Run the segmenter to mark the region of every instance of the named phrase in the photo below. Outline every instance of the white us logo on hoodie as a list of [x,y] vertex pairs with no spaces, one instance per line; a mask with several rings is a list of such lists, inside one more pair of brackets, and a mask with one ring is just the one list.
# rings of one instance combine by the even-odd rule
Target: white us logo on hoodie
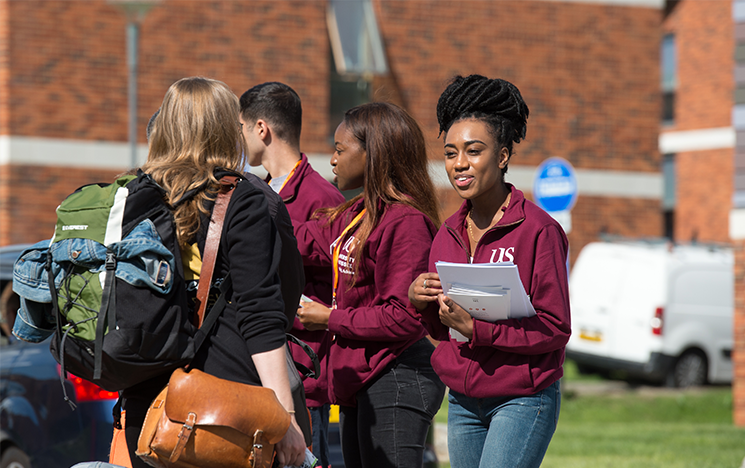
[[[514,253],[515,247],[510,247],[508,248],[502,248],[492,249],[492,254],[490,259],[490,263],[498,263],[506,261],[509,262],[514,262]],[[498,252],[498,257],[495,261],[495,256],[496,258]]]

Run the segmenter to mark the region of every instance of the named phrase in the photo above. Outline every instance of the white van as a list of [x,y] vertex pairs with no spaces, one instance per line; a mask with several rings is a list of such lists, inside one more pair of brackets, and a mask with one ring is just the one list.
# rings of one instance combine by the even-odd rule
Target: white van
[[581,370],[598,371],[623,370],[631,377],[639,377],[679,387],[731,382],[733,369],[731,357],[733,345],[734,262],[732,250],[724,247],[691,246],[675,246],[659,242],[596,242],[584,246],[571,272],[569,284],[572,319],[572,335],[567,346],[567,357],[577,362]]

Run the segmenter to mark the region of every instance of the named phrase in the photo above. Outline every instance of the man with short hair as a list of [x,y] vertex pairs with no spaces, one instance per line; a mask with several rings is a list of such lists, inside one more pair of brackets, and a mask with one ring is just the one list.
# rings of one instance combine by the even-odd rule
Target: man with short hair
[[[267,182],[283,199],[295,227],[309,220],[317,209],[336,206],[344,202],[344,198],[338,190],[311,167],[305,154],[300,152],[300,137],[302,122],[302,110],[300,98],[292,88],[282,83],[270,82],[252,87],[240,97],[241,119],[249,165],[254,166],[262,165],[268,172]],[[329,402],[326,366],[331,337],[327,331],[307,331],[296,317],[292,329],[292,334],[310,345],[318,356],[321,364],[321,372],[317,379],[308,378],[304,382],[307,404],[310,410],[313,430],[313,451],[323,468],[329,466],[328,432]],[[327,268],[305,267],[306,286],[303,293],[312,300],[330,306],[332,289],[332,271]],[[304,351],[292,343],[291,348],[294,359],[312,369],[310,361]]]

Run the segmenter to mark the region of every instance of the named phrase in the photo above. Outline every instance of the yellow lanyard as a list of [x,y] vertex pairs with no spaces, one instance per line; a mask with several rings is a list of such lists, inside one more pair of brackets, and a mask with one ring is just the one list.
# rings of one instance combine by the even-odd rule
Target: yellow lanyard
[[290,179],[293,175],[295,171],[302,161],[302,159],[297,161],[293,168],[285,179],[277,193],[279,194]]
[[[361,220],[367,209],[363,209],[342,232],[337,240],[338,242],[333,251],[333,268],[334,278],[332,296],[332,305],[331,310],[336,309],[336,297],[339,280],[339,259],[340,251],[344,242],[344,238],[348,231],[354,227]],[[346,262],[349,266],[349,257]]]

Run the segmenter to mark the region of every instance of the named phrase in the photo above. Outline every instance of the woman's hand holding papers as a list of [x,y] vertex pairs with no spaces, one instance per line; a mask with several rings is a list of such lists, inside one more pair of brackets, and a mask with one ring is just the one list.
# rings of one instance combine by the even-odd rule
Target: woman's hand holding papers
[[304,327],[310,331],[327,330],[331,309],[315,301],[307,302],[304,301],[297,310],[297,316]]
[[469,340],[473,337],[473,319],[471,315],[451,299],[443,294],[441,294],[437,297],[440,306],[439,317],[442,324],[458,331]]
[[439,304],[439,317],[442,324],[456,330],[470,340],[473,334],[473,317],[451,299],[443,294],[442,285],[438,273],[427,272],[419,275],[410,285],[408,294],[410,302],[417,310],[422,311],[431,303],[437,301]]
[[417,310],[421,311],[425,309],[429,303],[437,301],[438,295],[443,293],[438,273],[427,272],[419,275],[411,284],[409,288],[408,295],[410,302]]

